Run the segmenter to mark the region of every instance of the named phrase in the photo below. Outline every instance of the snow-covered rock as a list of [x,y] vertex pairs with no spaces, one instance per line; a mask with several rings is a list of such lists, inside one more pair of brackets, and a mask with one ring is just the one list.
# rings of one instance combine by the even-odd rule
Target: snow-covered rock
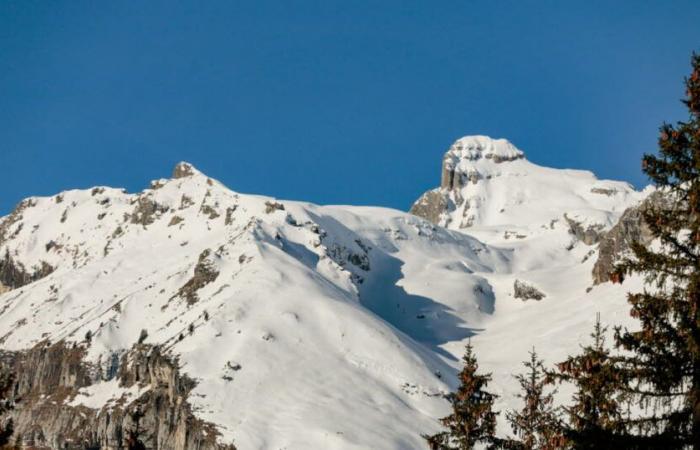
[[627,183],[597,179],[592,173],[586,171],[554,169],[539,166],[528,161],[524,153],[505,139],[494,139],[484,136],[468,136],[456,140],[444,155],[440,187],[427,192],[413,205],[411,212],[448,228],[461,229],[478,226],[515,226],[520,227],[548,225],[552,220],[563,220],[566,212],[573,221],[577,216],[608,229],[627,207],[641,200],[641,196]]
[[[179,364],[179,372],[195,382],[186,399],[194,416],[216,428],[218,441],[244,449],[396,449],[423,448],[421,433],[434,433],[449,407],[443,395],[454,388],[465,341],[471,337],[483,368],[494,371],[494,390],[500,395],[499,410],[517,405],[512,377],[533,344],[548,362],[556,362],[577,349],[599,311],[607,320],[626,321],[625,287],[603,283],[590,290],[594,248],[579,240],[564,215],[585,228],[599,223],[607,230],[627,207],[643,196],[624,183],[600,181],[587,172],[542,168],[530,162],[509,142],[481,137],[460,139],[446,155],[442,187],[427,196],[426,205],[440,212],[429,220],[395,210],[374,207],[322,206],[234,192],[184,162],[175,167],[172,179],[160,179],[138,194],[102,186],[25,200],[12,214],[0,220],[0,252],[31,276],[0,291],[0,344],[4,351],[22,351],[58,341],[79,349],[94,378],[72,390],[61,407],[110,408],[118,397],[132,403],[150,387],[123,387],[113,395],[106,393],[124,357],[141,345],[153,346]],[[547,295],[538,302],[523,302],[512,297],[515,280],[523,280]],[[16,424],[18,432],[33,433],[41,424],[30,420]]]

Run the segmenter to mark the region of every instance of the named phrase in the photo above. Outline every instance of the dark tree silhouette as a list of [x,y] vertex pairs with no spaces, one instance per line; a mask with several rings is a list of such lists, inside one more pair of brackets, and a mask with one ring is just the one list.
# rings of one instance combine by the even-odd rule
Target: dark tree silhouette
[[493,404],[496,396],[486,390],[491,378],[491,374],[478,374],[478,364],[471,343],[468,343],[463,358],[464,367],[459,374],[460,385],[457,392],[450,394],[449,399],[452,405],[453,413],[439,420],[447,430],[431,436],[424,436],[432,450],[465,450],[472,449],[476,443],[480,443],[493,448],[499,441],[495,438],[496,414],[493,410]]
[[622,444],[630,438],[626,433],[627,415],[627,398],[621,391],[620,376],[609,350],[605,343],[605,335],[607,328],[602,326],[598,315],[592,337],[592,343],[583,347],[579,355],[571,356],[557,365],[558,371],[548,372],[549,378],[555,381],[572,383],[576,388],[572,404],[564,408],[569,420],[563,427],[563,434],[567,442],[564,448],[583,449],[609,449],[630,448]]
[[662,201],[655,202],[643,211],[643,218],[655,240],[654,245],[646,247],[638,243],[632,245],[633,255],[622,262],[613,275],[614,280],[623,281],[626,275],[635,274],[643,276],[646,282],[644,291],[628,295],[632,316],[639,320],[640,327],[631,330],[616,328],[616,343],[628,356],[619,358],[619,367],[624,378],[626,392],[644,412],[626,425],[642,444],[667,448],[700,448],[700,269],[700,152],[700,55],[694,54],[692,58],[692,73],[686,80],[686,98],[684,102],[689,111],[689,120],[674,125],[664,124],[660,131],[658,155],[644,155],[643,170],[657,187]]
[[523,401],[523,408],[518,411],[509,411],[505,413],[513,431],[518,438],[509,440],[503,445],[507,448],[521,450],[553,450],[563,448],[565,440],[562,434],[558,411],[554,404],[554,391],[550,388],[542,359],[538,359],[535,348],[530,353],[530,360],[523,363],[527,370],[525,374],[520,374],[515,377],[520,386],[521,390],[517,397]]

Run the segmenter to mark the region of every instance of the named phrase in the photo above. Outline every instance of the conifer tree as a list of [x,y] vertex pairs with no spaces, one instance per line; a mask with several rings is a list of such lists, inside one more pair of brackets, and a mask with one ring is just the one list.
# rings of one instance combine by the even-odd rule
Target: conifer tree
[[452,405],[453,413],[439,420],[448,430],[431,436],[424,436],[428,443],[431,450],[469,450],[479,443],[491,448],[495,446],[497,441],[495,437],[496,417],[497,413],[493,411],[493,404],[497,396],[485,390],[491,380],[491,374],[478,374],[478,364],[471,343],[468,343],[463,358],[464,367],[459,374],[460,385],[457,392],[450,394],[449,399]]
[[626,274],[643,275],[647,285],[642,292],[630,294],[631,315],[639,320],[640,327],[630,330],[617,328],[616,344],[632,356],[621,358],[619,365],[626,380],[626,390],[645,411],[630,424],[634,429],[635,435],[660,448],[700,448],[700,55],[694,54],[692,58],[692,73],[686,80],[686,96],[684,103],[690,112],[688,120],[674,125],[664,124],[660,130],[658,155],[644,155],[643,170],[657,187],[663,201],[655,202],[643,211],[643,218],[656,241],[652,246],[646,247],[637,243],[632,246],[633,255],[617,267],[614,277],[622,282]]
[[602,326],[598,315],[592,336],[593,342],[583,348],[579,355],[568,357],[564,362],[557,364],[558,372],[548,372],[551,380],[572,383],[576,389],[573,399],[573,404],[564,408],[568,417],[568,422],[562,430],[567,443],[559,448],[586,449],[606,449],[635,448],[626,446],[625,442],[628,437],[626,433],[626,399],[620,390],[620,378],[609,349],[605,346],[605,335],[607,328]]
[[524,402],[523,408],[519,411],[507,411],[506,417],[518,439],[509,440],[505,446],[510,449],[525,450],[553,450],[563,448],[565,441],[561,433],[557,410],[554,406],[554,397],[555,391],[550,390],[542,359],[538,359],[534,347],[530,353],[530,360],[522,363],[528,371],[524,374],[520,374],[515,377],[521,387],[521,393],[516,396]]

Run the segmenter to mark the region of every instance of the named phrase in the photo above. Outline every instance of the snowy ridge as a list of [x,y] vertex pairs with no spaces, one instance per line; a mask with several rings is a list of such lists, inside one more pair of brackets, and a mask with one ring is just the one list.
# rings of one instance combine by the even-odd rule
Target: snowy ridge
[[[107,369],[121,353],[138,341],[162,345],[178,358],[183,371],[198,382],[190,399],[198,417],[216,424],[224,441],[234,440],[239,449],[409,449],[425,447],[420,434],[435,432],[448,406],[442,395],[455,387],[455,375],[466,339],[472,337],[484,369],[494,371],[494,390],[501,395],[498,408],[515,406],[512,376],[533,344],[550,363],[562,358],[586,336],[597,311],[617,322],[625,321],[625,288],[603,283],[588,293],[594,248],[576,239],[564,215],[583,223],[613,222],[626,206],[641,196],[624,183],[600,182],[587,172],[559,171],[532,165],[508,142],[481,139],[461,140],[460,159],[451,169],[457,174],[475,167],[489,184],[466,184],[444,192],[454,203],[459,196],[482,197],[478,217],[465,232],[445,229],[419,217],[385,208],[316,205],[236,193],[185,163],[178,164],[171,179],[154,180],[150,188],[136,194],[102,187],[28,199],[12,214],[0,220],[0,253],[31,273],[48,264],[54,270],[36,281],[0,294],[0,341],[4,350],[25,349],[44,339],[69,341],[86,346],[88,360]],[[99,407],[126,393],[112,391],[114,382],[107,378],[72,399],[71,403]],[[516,279],[533,286],[547,295],[540,301],[523,301],[512,297]],[[458,213],[451,209],[445,223],[454,229]],[[591,192],[592,187],[617,190],[610,195]]]
[[[433,349],[450,340],[465,338],[467,331],[454,328],[461,321],[450,311],[453,307],[464,316],[478,316],[480,308],[494,309],[488,294],[465,297],[449,290],[436,296],[451,306],[413,295],[395,284],[404,278],[402,270],[421,271],[421,276],[450,275],[462,288],[486,283],[474,271],[490,271],[507,264],[506,257],[469,237],[447,231],[401,212],[377,208],[325,207],[238,194],[193,169],[184,177],[154,182],[152,188],[135,195],[104,188],[66,192],[52,198],[32,198],[11,227],[1,249],[27,268],[45,262],[56,268],[49,276],[0,296],[2,341],[4,349],[23,349],[45,339],[85,343],[89,333],[88,359],[104,367],[113,362],[113,356],[132,346],[146,329],[146,342],[162,344],[179,357],[185,371],[199,382],[193,402],[200,417],[219,425],[225,439],[234,439],[240,448],[374,448],[415,447],[421,442],[415,423],[429,431],[436,429],[433,418],[445,407],[440,395],[450,389],[451,367]],[[404,248],[419,253],[423,262],[436,266],[429,270],[396,257]],[[211,281],[192,283],[198,272],[216,274]],[[72,401],[95,407],[95,397],[78,397]],[[366,429],[368,417],[377,427],[374,431]],[[96,387],[103,399],[112,398]]]

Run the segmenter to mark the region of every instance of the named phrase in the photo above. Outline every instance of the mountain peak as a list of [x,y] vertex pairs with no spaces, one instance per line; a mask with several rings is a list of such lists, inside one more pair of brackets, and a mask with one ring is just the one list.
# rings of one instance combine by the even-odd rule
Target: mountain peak
[[194,176],[202,173],[196,169],[193,165],[184,161],[182,161],[177,164],[173,170],[171,179],[177,179]]
[[524,153],[506,139],[496,139],[481,135],[465,136],[456,140],[444,155],[443,162],[441,184],[441,188],[452,189],[462,185],[467,181],[475,182],[482,172],[475,167],[486,160],[498,164],[504,162],[524,159]]
[[445,159],[456,160],[477,160],[482,158],[491,159],[496,163],[524,158],[524,152],[515,147],[511,142],[505,139],[497,139],[481,135],[476,135],[472,136],[465,136],[456,140],[452,145],[445,155]]
[[424,193],[412,206],[411,212],[434,223],[458,229],[468,228],[474,226],[500,226],[505,225],[526,227],[531,225],[535,228],[548,225],[553,220],[563,220],[565,212],[571,217],[587,218],[604,227],[608,226],[612,216],[612,210],[623,209],[638,197],[634,189],[625,183],[597,179],[591,172],[542,167],[527,161],[524,153],[507,140],[478,135],[461,137],[453,143],[443,157],[440,187]]

